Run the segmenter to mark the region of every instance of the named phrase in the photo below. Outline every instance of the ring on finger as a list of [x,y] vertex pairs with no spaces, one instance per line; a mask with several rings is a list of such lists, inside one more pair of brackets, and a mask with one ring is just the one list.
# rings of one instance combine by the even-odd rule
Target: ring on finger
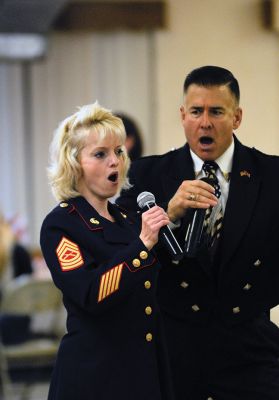
[[189,197],[188,195],[188,200],[195,201],[196,199],[196,195],[194,193],[190,193]]

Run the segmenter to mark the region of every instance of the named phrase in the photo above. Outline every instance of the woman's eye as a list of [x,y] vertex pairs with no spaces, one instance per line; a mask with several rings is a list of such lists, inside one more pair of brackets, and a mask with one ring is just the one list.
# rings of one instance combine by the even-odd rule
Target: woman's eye
[[123,154],[123,150],[124,149],[120,148],[116,151],[116,155],[121,156]]
[[96,153],[93,155],[97,158],[103,158],[105,155],[106,154],[102,151],[100,151]]

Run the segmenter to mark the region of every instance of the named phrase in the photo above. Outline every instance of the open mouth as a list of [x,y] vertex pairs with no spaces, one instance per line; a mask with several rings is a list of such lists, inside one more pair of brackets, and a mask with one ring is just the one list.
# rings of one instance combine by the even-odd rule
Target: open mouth
[[118,179],[118,172],[113,172],[115,173],[110,174],[108,178],[108,180],[110,180],[112,182],[116,182]]
[[199,140],[201,144],[205,145],[209,145],[213,143],[213,139],[210,137],[206,136],[202,136]]

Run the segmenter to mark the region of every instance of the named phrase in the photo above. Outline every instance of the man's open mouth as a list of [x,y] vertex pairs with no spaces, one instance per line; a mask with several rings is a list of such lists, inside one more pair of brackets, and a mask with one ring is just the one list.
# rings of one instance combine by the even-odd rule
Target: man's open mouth
[[208,145],[213,143],[213,139],[210,137],[206,136],[202,136],[199,140],[201,144]]

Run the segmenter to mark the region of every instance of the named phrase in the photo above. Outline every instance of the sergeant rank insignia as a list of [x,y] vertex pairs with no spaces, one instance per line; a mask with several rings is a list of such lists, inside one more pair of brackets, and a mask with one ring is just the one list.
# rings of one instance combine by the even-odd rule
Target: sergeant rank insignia
[[62,271],[66,271],[71,270],[78,268],[84,264],[84,262],[79,248],[77,244],[64,237],[63,237],[58,246],[56,250],[56,252]]
[[119,284],[123,268],[123,263],[120,264],[112,268],[101,276],[100,286],[99,287],[98,302],[102,301],[103,299],[107,297],[111,294],[119,289]]

